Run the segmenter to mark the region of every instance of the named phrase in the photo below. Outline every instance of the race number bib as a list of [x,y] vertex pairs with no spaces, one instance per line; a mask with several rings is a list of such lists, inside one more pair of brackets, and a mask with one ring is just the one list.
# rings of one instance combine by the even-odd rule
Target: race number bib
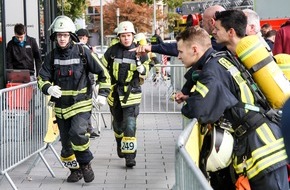
[[63,158],[65,157],[61,157],[61,160],[64,166],[71,169],[77,169],[79,168],[79,164],[76,159],[76,158],[74,154],[69,157]]
[[121,143],[121,149],[122,153],[135,153],[135,152],[137,148],[137,142],[135,137],[123,137]]

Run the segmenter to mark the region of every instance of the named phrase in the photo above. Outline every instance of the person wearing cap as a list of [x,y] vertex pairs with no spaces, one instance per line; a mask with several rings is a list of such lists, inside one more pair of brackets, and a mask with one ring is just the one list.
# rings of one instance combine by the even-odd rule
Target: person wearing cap
[[79,29],[76,33],[78,37],[80,42],[79,43],[86,46],[83,47],[86,47],[92,51],[93,51],[93,47],[90,45],[88,43],[89,38],[91,38],[91,37],[87,29],[86,29],[80,28],[82,29]]
[[57,124],[59,129],[62,148],[60,157],[65,167],[70,168],[70,174],[66,181],[72,183],[77,182],[83,178],[86,183],[94,181],[94,173],[90,163],[93,159],[93,155],[90,149],[90,144],[89,133],[87,131],[91,115],[92,105],[92,97],[91,80],[89,77],[89,72],[98,75],[99,93],[96,102],[99,106],[105,105],[107,97],[110,91],[110,75],[97,56],[93,56],[92,52],[78,44],[79,40],[75,33],[76,29],[72,20],[66,16],[62,15],[55,18],[49,29],[53,31],[50,37],[51,41],[56,42],[56,47],[46,56],[39,72],[38,81],[39,89],[46,95],[51,95],[51,100],[54,104],[54,110]]
[[[90,39],[91,37],[88,31],[89,30],[83,29],[79,29],[76,33],[79,39],[79,44],[84,45],[82,46],[88,49],[93,52],[93,47],[88,44],[89,37]],[[93,107],[95,108],[99,107],[95,104],[95,101],[94,101],[97,97],[98,92],[98,88],[96,84],[94,84],[94,82],[96,78],[91,72],[90,75],[92,81],[93,97],[92,96],[93,102]],[[88,131],[90,134],[90,138],[94,138],[100,136],[94,130],[94,129],[92,125],[93,116],[91,116],[91,123],[90,121]]]
[[146,76],[149,70],[149,60],[147,55],[140,56],[134,51],[128,51],[138,46],[134,42],[135,29],[133,23],[129,21],[123,21],[118,26],[117,36],[119,37],[120,41],[107,49],[107,50],[102,58],[103,63],[111,75],[111,88],[112,90],[107,99],[113,119],[112,123],[117,145],[117,153],[120,158],[125,158],[125,165],[130,168],[136,165],[135,159],[137,151],[136,125],[137,117],[139,113],[139,106],[141,102],[142,92],[139,75],[143,75]]

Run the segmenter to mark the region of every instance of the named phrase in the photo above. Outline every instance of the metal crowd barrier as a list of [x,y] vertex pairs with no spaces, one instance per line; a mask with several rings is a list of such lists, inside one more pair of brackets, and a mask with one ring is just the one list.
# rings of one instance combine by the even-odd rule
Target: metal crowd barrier
[[43,155],[43,151],[50,148],[56,156],[58,158],[52,144],[44,142],[44,138],[47,131],[49,115],[48,114],[47,99],[37,87],[36,81],[25,84],[9,83],[6,88],[0,90],[0,157],[0,175],[4,175],[14,190],[18,189],[9,175],[9,171],[27,160],[36,154],[42,160],[53,177],[56,177]]
[[201,141],[200,137],[195,134],[199,132],[199,130],[197,121],[198,120],[194,119],[186,125],[183,131],[180,135],[178,139],[176,149],[175,172],[175,176],[176,180],[174,185],[173,190],[213,190],[209,183],[204,176],[201,171],[197,166],[199,161],[199,149]]
[[[152,114],[156,113],[161,114],[180,114],[180,112],[182,105],[175,102],[173,97],[176,91],[180,91],[182,87],[185,82],[184,75],[186,71],[183,64],[175,60],[172,64],[159,66],[164,70],[169,70],[170,76],[161,75],[155,79],[155,74],[156,66],[152,68],[146,79],[145,78],[144,83],[142,86],[142,101],[140,105],[140,114]],[[111,123],[106,123],[103,115],[110,115],[109,105],[106,105],[94,110],[93,108],[92,113],[93,118],[92,125],[97,126],[99,133],[102,127],[110,126],[111,128]]]

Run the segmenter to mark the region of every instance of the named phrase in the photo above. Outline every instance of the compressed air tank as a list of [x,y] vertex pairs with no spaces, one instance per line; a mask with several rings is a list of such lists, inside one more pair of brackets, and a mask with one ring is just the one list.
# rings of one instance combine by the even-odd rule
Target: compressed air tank
[[236,53],[242,63],[246,68],[252,75],[254,80],[267,99],[272,108],[278,109],[282,108],[283,105],[290,95],[290,84],[288,80],[273,58],[261,42],[259,38],[255,35],[250,35],[252,36],[247,36],[241,39],[237,45],[236,49]]
[[279,54],[278,54],[274,56],[275,60],[279,67],[282,71],[288,80],[290,80],[290,54],[286,54],[283,53]]

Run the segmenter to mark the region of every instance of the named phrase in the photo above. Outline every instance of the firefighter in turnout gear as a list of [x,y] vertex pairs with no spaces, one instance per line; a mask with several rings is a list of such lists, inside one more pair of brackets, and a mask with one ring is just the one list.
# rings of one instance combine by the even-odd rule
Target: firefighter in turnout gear
[[110,91],[110,77],[108,72],[96,55],[86,48],[81,45],[74,43],[79,41],[75,33],[76,29],[74,24],[70,18],[62,15],[55,18],[49,29],[53,31],[50,37],[51,41],[56,41],[56,48],[51,51],[46,57],[44,62],[40,70],[38,78],[38,85],[44,94],[51,95],[51,100],[55,105],[54,110],[57,122],[60,132],[60,137],[62,146],[61,155],[61,159],[64,164],[71,172],[67,179],[67,182],[76,182],[83,178],[86,184],[94,180],[94,173],[91,167],[91,162],[93,155],[89,148],[90,144],[88,129],[88,123],[90,119],[92,107],[92,85],[88,73],[90,72],[98,75],[99,91],[99,95],[96,101],[99,105],[104,105],[107,97]]
[[123,21],[118,26],[117,36],[120,38],[120,42],[110,47],[105,53],[102,59],[102,62],[109,71],[111,78],[111,91],[107,99],[113,119],[113,128],[117,145],[117,153],[120,158],[125,158],[126,166],[128,167],[132,167],[136,165],[135,159],[137,150],[136,127],[136,120],[139,113],[139,105],[141,102],[142,91],[141,93],[140,79],[139,75],[143,75],[146,76],[149,70],[149,61],[147,55],[143,56],[137,55],[135,51],[128,51],[138,45],[133,42],[134,39],[135,31],[133,24],[129,21]]
[[[235,189],[235,185],[231,183],[231,176],[243,177],[247,178],[252,190],[273,189],[277,190],[288,189],[287,172],[286,166],[287,162],[287,157],[283,140],[279,126],[264,114],[262,107],[247,78],[243,78],[244,74],[237,63],[234,56],[227,52],[216,52],[212,48],[209,35],[204,29],[191,27],[178,35],[176,39],[179,53],[178,57],[183,63],[186,68],[195,68],[200,70],[194,87],[189,96],[176,95],[177,100],[183,99],[185,103],[181,111],[184,116],[188,118],[197,118],[199,123],[204,126],[204,130],[212,130],[212,127],[207,126],[222,127],[215,124],[222,118],[231,124],[228,129],[234,138],[232,161],[231,165],[219,171],[213,172],[207,171],[211,175],[210,179],[213,189]],[[230,21],[243,26],[237,27],[244,30],[240,33],[244,34],[247,22],[246,17],[241,11],[232,13],[229,9],[230,12],[224,11],[217,14],[228,14]],[[219,20],[216,20],[216,30],[221,30]],[[235,26],[231,25],[232,28],[227,32],[232,34]],[[220,15],[216,15],[216,19],[220,19]],[[226,37],[225,33],[222,37]],[[229,148],[233,145],[229,145]]]

